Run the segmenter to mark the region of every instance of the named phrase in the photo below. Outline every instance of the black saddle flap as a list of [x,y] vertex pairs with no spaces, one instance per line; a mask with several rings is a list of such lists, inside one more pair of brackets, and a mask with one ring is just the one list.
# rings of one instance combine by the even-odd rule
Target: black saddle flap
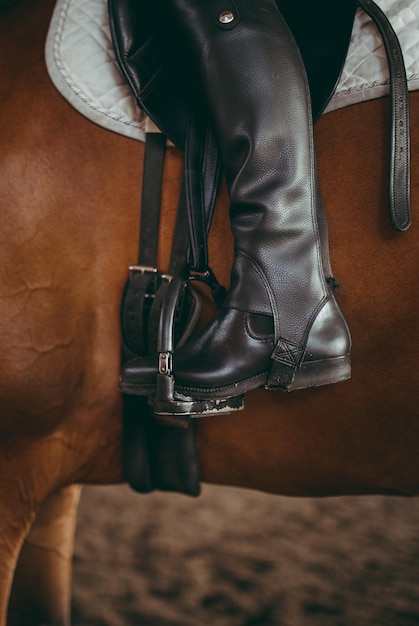
[[[155,0],[151,2],[143,0],[109,0],[110,23],[114,47],[119,65],[140,107],[145,110],[158,126],[175,144],[184,150],[188,114],[192,107],[197,107],[197,101],[203,106],[197,83],[191,77],[191,58],[175,26],[176,20],[171,16],[170,0]],[[358,0],[324,0],[321,4],[308,0],[277,0],[278,5],[292,32],[300,49],[306,69],[311,92],[313,115],[316,120],[325,108],[338,82],[347,53]]]

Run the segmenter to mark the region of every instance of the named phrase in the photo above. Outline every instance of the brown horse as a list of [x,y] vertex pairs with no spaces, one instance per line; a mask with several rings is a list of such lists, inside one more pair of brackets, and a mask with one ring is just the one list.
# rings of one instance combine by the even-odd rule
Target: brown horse
[[[136,259],[136,238],[143,145],[101,129],[81,117],[54,91],[44,68],[43,47],[54,0],[26,0],[0,16],[0,133],[2,144],[0,159],[0,348],[0,626],[4,626],[11,591],[8,625],[69,624],[71,557],[79,483],[115,483],[122,480],[121,399],[117,388],[120,349],[119,308],[128,265]],[[413,227],[403,234],[393,232],[386,214],[388,102],[384,99],[328,114],[316,125],[316,137],[321,181],[329,218],[332,260],[336,277],[342,284],[339,300],[353,335],[353,379],[339,385],[290,393],[257,391],[248,395],[244,412],[199,420],[197,436],[203,480],[298,496],[345,494],[419,494],[418,343],[419,292],[414,279],[419,263],[416,216],[419,199],[419,169],[414,157],[412,188]],[[161,241],[170,239],[183,155],[173,148],[166,163]],[[217,211],[210,244],[211,262],[216,274],[226,283],[232,254],[226,259],[226,198],[224,193]],[[411,95],[412,155],[419,154],[419,97]],[[163,270],[168,260],[162,252],[159,265]]]

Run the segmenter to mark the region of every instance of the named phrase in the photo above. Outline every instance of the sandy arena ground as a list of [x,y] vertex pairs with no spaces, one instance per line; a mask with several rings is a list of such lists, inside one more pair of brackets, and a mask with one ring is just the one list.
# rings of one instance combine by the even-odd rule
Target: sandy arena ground
[[177,494],[138,495],[125,486],[84,488],[80,509],[74,565],[73,626],[419,626],[419,499],[408,500],[395,497],[351,497],[324,499],[294,499],[235,489],[206,486],[198,500]]

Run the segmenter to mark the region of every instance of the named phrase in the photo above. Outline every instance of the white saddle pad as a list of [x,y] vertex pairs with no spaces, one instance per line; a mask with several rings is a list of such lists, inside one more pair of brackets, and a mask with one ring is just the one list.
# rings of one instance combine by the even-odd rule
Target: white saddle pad
[[[129,137],[143,141],[147,121],[146,116],[138,108],[133,97],[118,68],[111,43],[106,0],[58,0],[52,18],[46,44],[46,64],[52,81],[60,93],[84,116],[103,127]],[[359,9],[356,16],[350,47],[340,82],[326,112],[365,100],[381,97],[389,93],[389,78],[386,55],[381,39],[370,18]],[[378,0],[378,4],[386,14],[399,37],[404,55],[410,90],[419,89],[419,0]]]

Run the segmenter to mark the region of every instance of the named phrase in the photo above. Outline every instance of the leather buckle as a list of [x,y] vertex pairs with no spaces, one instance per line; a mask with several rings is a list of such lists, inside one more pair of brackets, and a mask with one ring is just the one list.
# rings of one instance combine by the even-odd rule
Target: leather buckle
[[122,331],[124,350],[127,359],[132,358],[137,355],[144,355],[150,352],[149,348],[148,323],[153,304],[158,290],[162,283],[168,283],[171,279],[170,275],[162,274],[155,267],[149,266],[131,265],[129,268],[129,276],[123,297],[122,312]]

